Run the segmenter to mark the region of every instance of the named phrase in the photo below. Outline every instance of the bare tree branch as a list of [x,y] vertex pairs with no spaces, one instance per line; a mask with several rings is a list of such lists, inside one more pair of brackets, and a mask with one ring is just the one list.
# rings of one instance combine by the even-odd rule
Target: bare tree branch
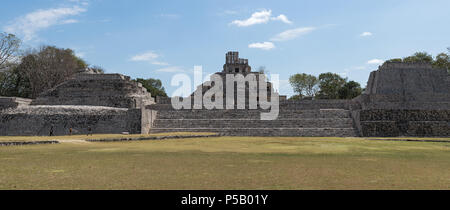
[[16,36],[12,34],[0,33],[0,69],[4,68],[4,65],[8,63],[12,57],[17,55],[21,42]]

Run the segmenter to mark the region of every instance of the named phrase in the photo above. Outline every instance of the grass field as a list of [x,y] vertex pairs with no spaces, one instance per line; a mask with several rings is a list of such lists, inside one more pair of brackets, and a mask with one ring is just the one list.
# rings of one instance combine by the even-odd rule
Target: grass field
[[[60,144],[10,147],[0,147],[0,189],[450,189],[450,143],[378,141],[371,141],[360,138],[326,138],[238,137],[217,137],[213,138],[184,139],[157,141],[103,143],[91,143],[83,141],[68,141]],[[0,140],[6,141],[11,138],[1,137]]]
[[156,136],[172,136],[176,135],[179,136],[202,135],[213,135],[216,133],[200,133],[180,132],[175,133],[170,133],[150,134],[146,135],[140,134],[125,135],[117,134],[98,134],[91,136],[83,135],[61,136],[36,136],[32,137],[26,136],[0,136],[0,142],[13,142],[30,141],[28,142],[37,141],[41,141],[58,140],[62,141],[79,140],[84,140],[107,139],[113,139],[132,138],[136,138]]

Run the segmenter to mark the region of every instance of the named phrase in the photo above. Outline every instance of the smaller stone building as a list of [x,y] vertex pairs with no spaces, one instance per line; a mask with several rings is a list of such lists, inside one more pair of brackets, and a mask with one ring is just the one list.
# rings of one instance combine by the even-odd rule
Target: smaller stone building
[[68,135],[71,128],[73,134],[86,134],[90,133],[99,134],[119,134],[125,132],[133,134],[148,133],[152,123],[153,111],[145,109],[145,106],[153,104],[154,100],[144,87],[139,83],[132,81],[129,77],[118,74],[103,74],[81,73],[75,75],[70,79],[62,83],[54,88],[43,93],[35,100],[28,99],[0,97],[0,136],[44,136],[52,134],[55,135]]

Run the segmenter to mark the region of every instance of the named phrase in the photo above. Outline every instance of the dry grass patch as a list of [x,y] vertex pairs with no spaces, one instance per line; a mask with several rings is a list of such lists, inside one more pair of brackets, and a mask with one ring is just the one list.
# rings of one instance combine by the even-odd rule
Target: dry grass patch
[[412,142],[369,141],[358,138],[316,138],[248,137],[220,137],[216,138],[201,138],[160,141],[45,145],[16,147],[0,147],[0,189],[450,189],[450,143]]
[[171,133],[167,133],[149,134],[148,135],[140,134],[125,135],[117,134],[96,134],[92,136],[83,135],[61,136],[0,136],[0,142],[16,142],[25,141],[29,142],[34,141],[50,141],[54,140],[58,141],[59,140],[63,141],[80,140],[89,140],[108,139],[112,139],[135,138],[139,138],[157,136],[180,136],[203,135],[213,135],[216,133],[206,133],[176,132]]

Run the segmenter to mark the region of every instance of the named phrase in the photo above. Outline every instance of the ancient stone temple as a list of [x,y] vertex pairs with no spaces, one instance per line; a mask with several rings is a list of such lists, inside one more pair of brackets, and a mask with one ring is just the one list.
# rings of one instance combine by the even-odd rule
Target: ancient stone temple
[[[371,73],[366,90],[362,95],[352,100],[310,100],[290,101],[276,93],[272,84],[268,83],[266,92],[268,99],[272,96],[279,101],[278,117],[274,120],[261,120],[261,114],[269,112],[273,109],[262,109],[260,95],[256,99],[258,106],[254,108],[248,107],[249,95],[249,85],[240,86],[236,84],[233,91],[235,97],[238,92],[245,94],[245,107],[236,106],[232,109],[206,109],[202,103],[199,109],[174,109],[170,98],[157,98],[156,102],[141,84],[132,81],[129,77],[118,74],[103,74],[81,73],[43,94],[35,100],[28,99],[0,97],[0,136],[27,135],[49,135],[50,131],[55,135],[67,135],[72,127],[73,134],[100,133],[123,133],[142,134],[168,132],[213,132],[229,136],[306,136],[310,137],[329,136],[345,137],[360,136],[388,137],[399,136],[427,136],[450,137],[450,77],[446,70],[435,69],[429,64],[415,63],[411,64],[387,62]],[[224,80],[226,76],[254,76],[260,79],[264,74],[252,72],[248,60],[239,58],[239,52],[228,52],[225,57],[225,64],[221,72],[215,73],[221,78],[217,81]],[[194,99],[198,93],[201,97],[214,87],[210,81],[198,87],[189,98]],[[226,104],[227,93],[222,95]]]
[[151,125],[152,111],[145,109],[146,105],[153,104],[154,100],[144,87],[139,83],[131,81],[129,77],[118,74],[102,74],[80,73],[50,90],[43,93],[36,100],[15,98],[0,98],[0,135],[5,136],[21,135],[26,136],[57,135],[65,135],[69,134],[69,129],[72,129],[72,134],[86,134],[91,132],[99,134],[132,133],[148,133]]
[[[351,101],[339,100],[329,101],[325,100],[311,101],[287,101],[285,96],[279,96],[279,117],[275,120],[261,120],[260,114],[268,112],[270,110],[256,109],[251,109],[247,106],[243,110],[236,107],[233,109],[216,109],[212,110],[202,109],[193,109],[175,110],[172,106],[169,100],[159,100],[156,104],[147,106],[147,109],[155,110],[158,113],[153,125],[151,132],[157,133],[162,132],[214,132],[224,135],[237,136],[357,136],[358,134],[353,124],[350,108]],[[256,72],[251,72],[251,68],[247,59],[239,58],[238,52],[228,52],[225,57],[225,64],[222,71],[215,73],[225,79],[225,75],[230,74],[234,75],[238,74],[247,75],[252,74],[259,79],[263,74]],[[244,92],[246,104],[248,106],[249,96],[248,84],[242,89],[235,84],[234,92],[235,102],[238,90]],[[211,88],[211,84],[202,84],[194,93],[201,90],[202,94]],[[270,98],[275,93],[271,83],[267,84],[267,97]],[[226,92],[223,96],[226,102]],[[194,97],[193,93],[190,97]],[[257,100],[259,104],[259,96]]]

